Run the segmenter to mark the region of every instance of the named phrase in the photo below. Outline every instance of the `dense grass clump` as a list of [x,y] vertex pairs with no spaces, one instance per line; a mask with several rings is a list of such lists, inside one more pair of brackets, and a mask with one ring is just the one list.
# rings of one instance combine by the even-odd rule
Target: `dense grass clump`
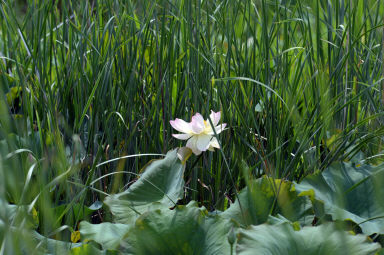
[[87,219],[93,223],[111,221],[111,213],[99,204],[107,195],[122,192],[136,180],[150,159],[159,159],[169,151],[185,144],[173,138],[169,121],[176,118],[189,120],[197,111],[208,117],[211,109],[222,112],[222,120],[230,127],[218,136],[222,149],[189,159],[186,164],[184,194],[180,204],[195,200],[210,211],[226,209],[250,180],[265,175],[273,178],[299,182],[308,175],[327,169],[335,162],[370,163],[376,165],[382,162],[384,126],[383,105],[384,2],[380,0],[354,1],[343,0],[321,1],[293,0],[229,0],[217,1],[151,0],[25,1],[1,0],[0,5],[0,150],[1,154],[0,199],[16,205],[29,205],[36,214],[33,218],[39,232],[45,236],[69,239],[70,231],[77,230],[79,220]]

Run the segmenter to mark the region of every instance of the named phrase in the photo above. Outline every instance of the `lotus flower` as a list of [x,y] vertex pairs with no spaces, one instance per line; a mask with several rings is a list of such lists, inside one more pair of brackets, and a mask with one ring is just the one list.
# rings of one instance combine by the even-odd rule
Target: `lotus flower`
[[190,148],[195,155],[200,155],[204,151],[208,150],[212,151],[216,148],[220,148],[219,144],[214,134],[218,134],[223,131],[226,126],[225,123],[218,125],[221,117],[221,112],[214,113],[216,112],[211,111],[210,118],[212,122],[214,131],[208,119],[204,120],[203,116],[199,113],[196,113],[192,118],[192,122],[187,122],[183,120],[176,118],[175,120],[171,120],[170,123],[173,128],[182,133],[183,134],[173,134],[174,137],[181,140],[188,140],[186,146],[186,147]]

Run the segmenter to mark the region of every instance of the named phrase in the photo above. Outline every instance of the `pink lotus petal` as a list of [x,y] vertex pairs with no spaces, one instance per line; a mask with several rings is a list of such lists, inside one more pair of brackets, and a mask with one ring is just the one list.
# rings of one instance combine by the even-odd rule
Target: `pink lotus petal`
[[176,138],[182,140],[186,140],[188,139],[193,135],[189,134],[172,134],[172,136]]
[[216,148],[220,149],[220,146],[216,138],[217,137],[213,137],[211,141],[210,140],[209,149],[210,149],[214,150],[212,149]]
[[[222,124],[215,127],[216,134],[218,134],[222,132],[225,128],[227,124],[225,123]],[[208,132],[208,134],[213,135],[215,134],[213,130],[212,130]]]
[[176,118],[175,120],[171,120],[170,123],[173,128],[180,132],[185,133],[190,133],[192,131],[191,126],[191,124],[184,121],[184,120]]
[[196,146],[200,151],[206,151],[209,147],[210,141],[212,137],[212,136],[206,134],[202,134],[198,136],[197,135]]
[[225,128],[227,124],[226,123],[222,123],[222,124],[215,127],[215,130],[217,134],[221,133]]
[[[219,122],[221,117],[221,113],[220,111],[216,113],[215,112],[211,110],[210,118],[213,124],[213,126],[217,126],[217,125]],[[208,121],[207,121],[208,123],[210,122]]]
[[187,142],[186,147],[190,148],[195,155],[200,155],[202,151],[201,151],[196,147],[196,143],[197,139],[196,136],[192,136]]
[[204,119],[200,113],[196,113],[192,118],[191,126],[192,130],[195,134],[199,134],[204,131],[205,127]]

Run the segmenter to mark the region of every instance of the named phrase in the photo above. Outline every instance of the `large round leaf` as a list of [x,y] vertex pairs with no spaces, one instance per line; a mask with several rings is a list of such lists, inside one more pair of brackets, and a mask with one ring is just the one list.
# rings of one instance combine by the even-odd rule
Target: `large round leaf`
[[291,182],[285,181],[264,176],[256,180],[249,182],[247,187],[240,192],[236,201],[226,211],[222,213],[222,216],[233,219],[240,223],[243,226],[256,225],[261,224],[267,221],[269,215],[275,215],[280,214],[292,221],[299,221],[304,224],[312,221],[313,219],[312,207],[309,199],[305,197],[298,197]]
[[231,221],[218,216],[208,216],[208,212],[203,208],[198,208],[195,203],[191,203],[186,206],[178,206],[173,210],[165,209],[152,211],[144,214],[137,219],[134,227],[128,234],[122,245],[125,253],[134,254],[203,254],[209,255],[218,254],[230,254],[230,245],[227,239],[229,232],[233,225]]
[[317,227],[306,227],[296,232],[288,222],[283,224],[273,225],[265,224],[251,227],[247,229],[240,230],[239,237],[236,250],[238,255],[247,255],[260,254],[271,255],[275,254],[296,255],[308,255],[313,254],[320,255],[339,254],[358,255],[373,254],[380,249],[380,245],[367,242],[367,238],[362,235],[351,235],[348,233],[340,230],[333,224],[322,225]]
[[176,149],[167,153],[166,157],[163,159],[153,161],[146,167],[144,172],[138,180],[134,183],[125,191],[121,193],[109,196],[104,201],[109,207],[113,215],[116,222],[130,224],[134,222],[139,215],[146,211],[164,207],[168,208],[174,206],[179,199],[183,197],[183,192],[184,182],[183,178],[184,166],[178,158]]
[[82,240],[92,240],[102,245],[103,249],[109,250],[107,249],[113,250],[118,248],[122,239],[123,239],[130,229],[130,225],[115,223],[111,223],[107,222],[99,224],[91,224],[85,221],[80,223],[80,232]]
[[297,192],[302,196],[310,196],[314,204],[324,203],[322,210],[317,210],[317,216],[321,218],[325,214],[332,215],[334,220],[351,220],[358,224],[364,233],[369,235],[375,233],[384,234],[384,191],[383,187],[384,179],[384,166],[372,167],[368,165],[356,166],[355,164],[342,162],[335,164],[330,167],[323,172],[308,176],[299,184],[295,185]]

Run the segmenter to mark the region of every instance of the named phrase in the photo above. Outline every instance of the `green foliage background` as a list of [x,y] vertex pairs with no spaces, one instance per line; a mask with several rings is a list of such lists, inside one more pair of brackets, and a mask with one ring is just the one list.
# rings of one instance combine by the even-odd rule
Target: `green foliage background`
[[[151,159],[157,159],[182,143],[173,138],[169,120],[177,118],[188,120],[197,111],[207,116],[211,110],[222,112],[222,120],[230,127],[218,137],[223,150],[206,153],[200,158],[192,157],[185,166],[183,195],[179,204],[187,204],[192,200],[212,211],[224,211],[241,195],[240,190],[264,175],[281,180],[301,182],[306,175],[318,174],[337,162],[347,161],[358,166],[367,163],[378,165],[382,162],[383,112],[383,46],[384,3],[380,0],[353,1],[343,0],[315,1],[293,0],[235,0],[207,1],[163,0],[47,1],[31,0],[23,1],[1,0],[0,6],[0,137],[1,170],[0,175],[0,200],[13,205],[28,205],[30,215],[34,209],[35,215],[30,224],[42,235],[68,241],[82,219],[95,223],[112,221],[112,213],[101,203],[108,195],[122,192],[134,182]],[[251,224],[260,224],[258,217]]]

